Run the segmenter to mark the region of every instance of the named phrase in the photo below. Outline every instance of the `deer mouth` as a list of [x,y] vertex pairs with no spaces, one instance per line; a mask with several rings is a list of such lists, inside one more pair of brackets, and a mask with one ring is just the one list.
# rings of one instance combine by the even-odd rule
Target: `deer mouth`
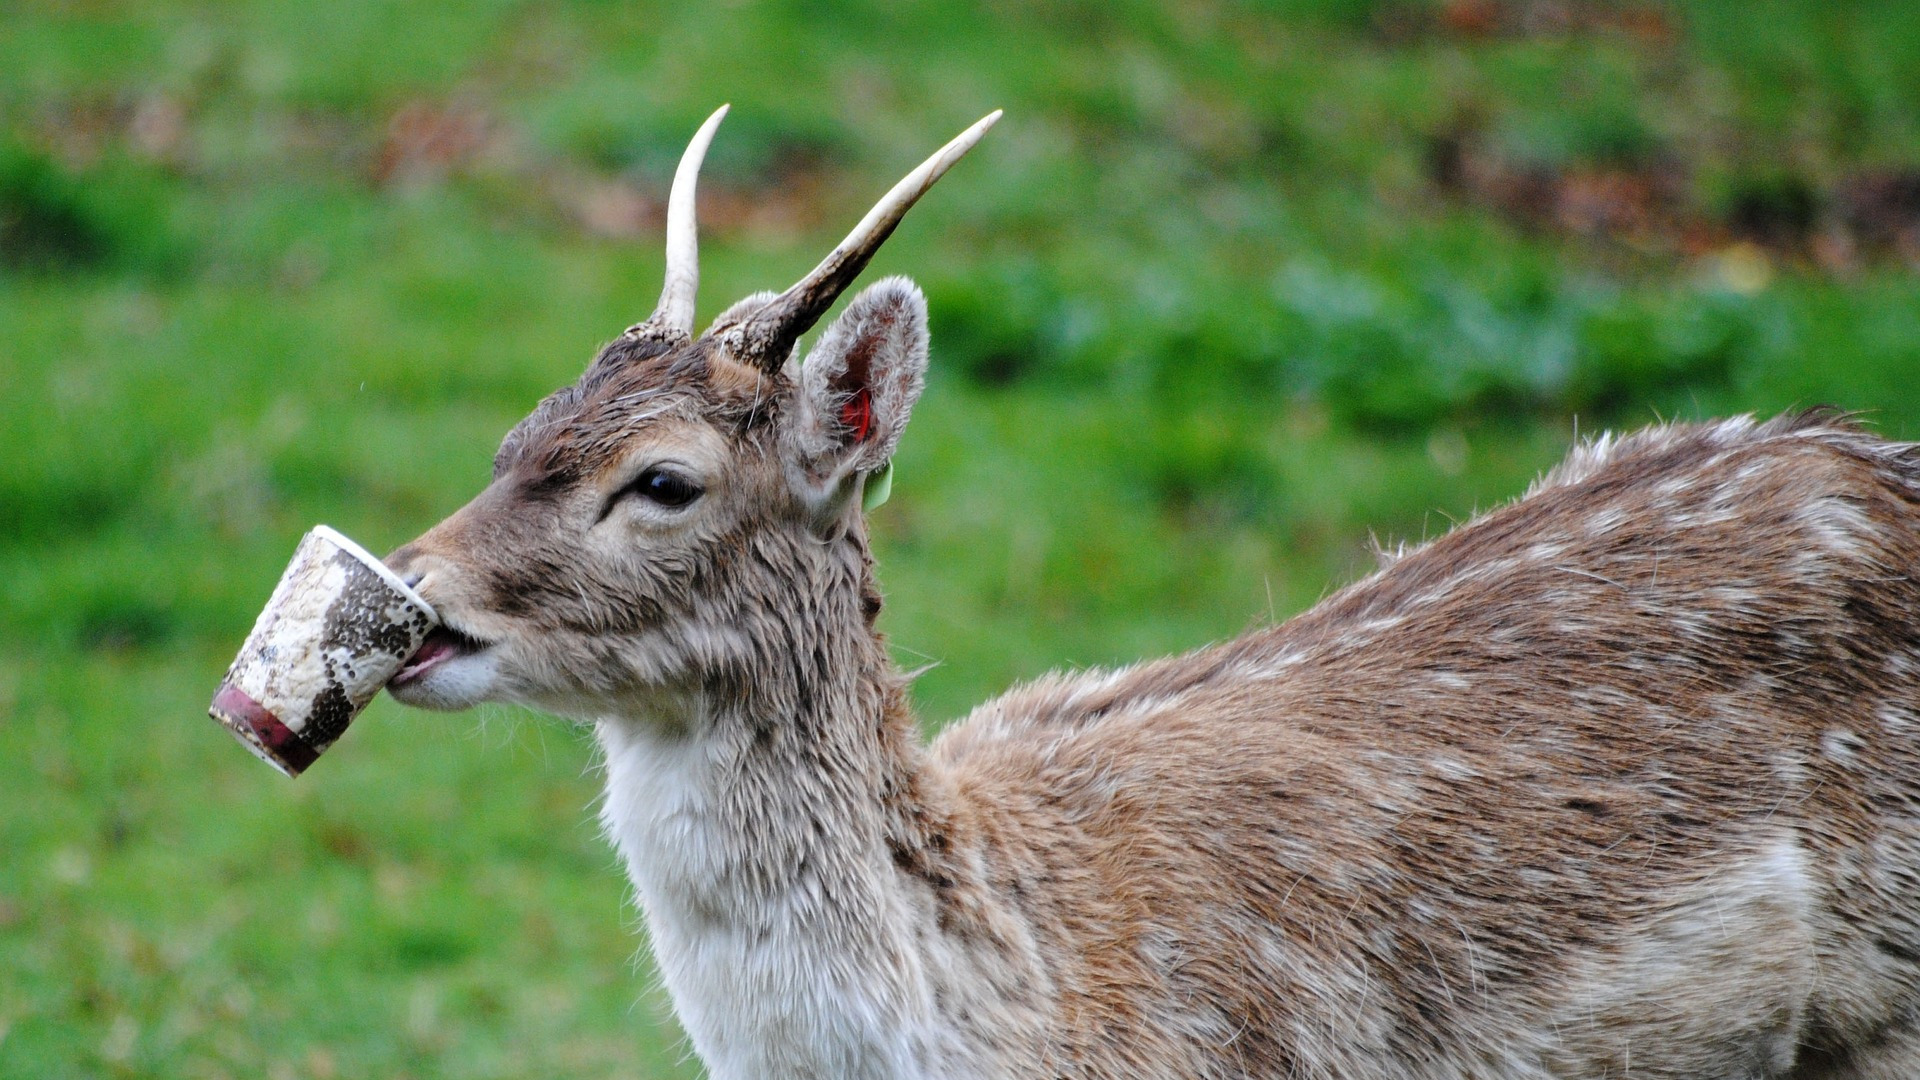
[[389,686],[404,686],[421,678],[430,670],[452,660],[478,653],[488,648],[489,644],[444,624],[430,631],[420,647],[399,671],[389,681]]

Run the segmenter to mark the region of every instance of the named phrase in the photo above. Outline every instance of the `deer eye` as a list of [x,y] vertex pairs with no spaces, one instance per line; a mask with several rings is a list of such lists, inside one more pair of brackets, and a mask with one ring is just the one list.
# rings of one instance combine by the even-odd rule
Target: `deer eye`
[[687,505],[703,494],[703,487],[679,473],[658,467],[654,467],[647,470],[629,486],[628,490],[664,507],[677,508]]

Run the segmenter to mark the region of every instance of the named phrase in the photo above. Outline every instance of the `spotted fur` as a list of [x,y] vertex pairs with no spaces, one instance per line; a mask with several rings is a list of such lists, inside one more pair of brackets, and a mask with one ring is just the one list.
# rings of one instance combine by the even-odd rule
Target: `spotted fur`
[[[910,283],[892,279],[861,295],[808,361],[768,375],[738,363],[712,338],[632,356],[617,345],[507,437],[491,487],[391,560],[458,630],[485,644],[396,694],[429,707],[516,700],[593,723],[606,755],[605,827],[627,863],[665,981],[694,1046],[715,1077],[1230,1077],[1460,1080],[1632,1077],[1895,1080],[1920,1073],[1920,454],[1828,413],[1664,427],[1586,442],[1522,498],[1410,550],[1295,619],[1198,652],[1123,669],[1052,675],[993,700],[926,746],[873,623],[880,599],[855,489],[897,441],[925,365],[924,305]],[[618,493],[662,461],[693,474],[706,493],[683,512]]]

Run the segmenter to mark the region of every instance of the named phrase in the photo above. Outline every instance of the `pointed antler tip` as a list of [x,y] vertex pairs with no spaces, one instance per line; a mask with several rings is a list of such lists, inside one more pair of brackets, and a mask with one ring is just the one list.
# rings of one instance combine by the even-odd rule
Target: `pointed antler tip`
[[731,104],[722,104],[701,125],[689,143],[676,170],[667,208],[666,271],[660,302],[648,320],[629,329],[629,334],[646,332],[677,338],[690,338],[694,327],[696,291],[698,286],[697,221],[695,191],[699,169],[719,123],[729,111]]
[[1004,111],[996,109],[956,136],[904,177],[876,204],[846,238],[813,271],[731,331],[731,347],[757,365],[770,370],[780,367],[799,335],[805,332],[862,270],[881,243],[889,236],[909,208],[999,120]]

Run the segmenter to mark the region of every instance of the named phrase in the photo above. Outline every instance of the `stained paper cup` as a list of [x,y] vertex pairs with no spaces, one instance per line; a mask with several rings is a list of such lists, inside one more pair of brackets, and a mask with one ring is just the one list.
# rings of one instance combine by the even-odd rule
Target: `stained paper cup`
[[432,608],[376,557],[329,527],[319,525],[304,537],[212,702],[209,713],[258,756],[290,777],[299,775],[344,732],[355,717],[421,645],[438,621]]

